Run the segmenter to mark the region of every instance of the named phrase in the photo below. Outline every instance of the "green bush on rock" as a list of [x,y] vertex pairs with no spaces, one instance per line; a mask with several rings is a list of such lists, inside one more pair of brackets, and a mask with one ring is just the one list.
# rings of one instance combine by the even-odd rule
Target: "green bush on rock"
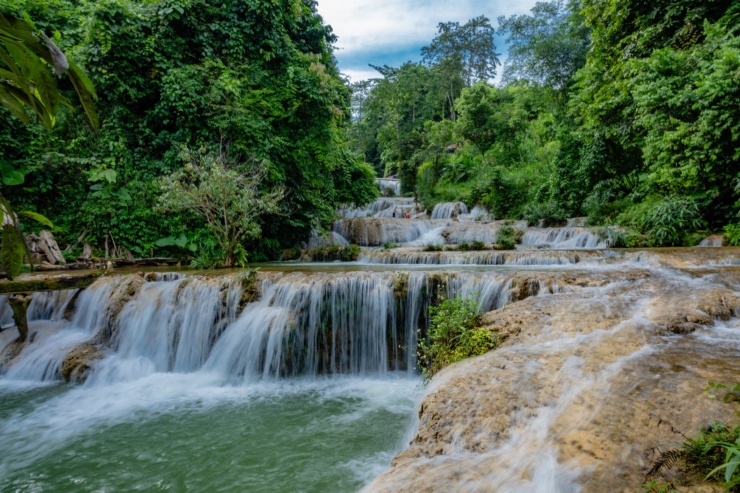
[[426,377],[430,378],[444,367],[448,365],[467,358],[483,354],[497,346],[498,340],[495,334],[485,328],[477,327],[479,319],[476,302],[470,298],[455,297],[451,299],[444,299],[436,306],[430,307],[430,326],[427,339],[419,342],[419,365]]

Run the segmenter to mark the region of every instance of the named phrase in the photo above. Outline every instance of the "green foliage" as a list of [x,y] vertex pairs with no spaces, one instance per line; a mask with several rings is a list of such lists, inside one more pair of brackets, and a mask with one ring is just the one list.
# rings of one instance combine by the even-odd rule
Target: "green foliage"
[[67,59],[66,55],[42,32],[36,32],[28,16],[23,20],[6,13],[0,13],[0,103],[24,123],[31,122],[25,110],[30,109],[49,130],[56,124],[56,115],[61,105],[71,106],[67,99],[63,97],[58,88],[55,75],[66,74],[73,85],[80,102],[88,117],[90,124],[94,129],[98,129],[98,119],[94,104],[97,99],[94,88],[87,76],[77,65]]
[[[257,160],[269,163],[265,170],[266,188],[283,188],[286,192],[279,214],[267,214],[259,219],[261,234],[244,244],[254,258],[274,254],[305,239],[313,228],[328,227],[337,204],[348,200],[359,205],[375,198],[374,173],[345,145],[349,92],[336,68],[331,45],[336,39],[317,13],[315,2],[308,0],[229,0],[216,4],[186,0],[167,2],[116,0],[73,2],[61,0],[52,4],[35,2],[30,7],[39,27],[60,31],[59,45],[85,67],[98,90],[102,129],[94,136],[81,126],[81,118],[60,107],[54,134],[40,134],[33,128],[23,129],[7,111],[0,111],[0,155],[25,177],[24,188],[13,192],[14,200],[22,206],[48,215],[64,230],[56,236],[61,241],[74,238],[87,228],[89,241],[99,247],[111,240],[130,250],[149,251],[160,238],[184,234],[202,227],[193,215],[182,212],[164,218],[155,212],[161,192],[157,179],[181,168],[180,147],[216,149],[227,146],[235,161]],[[5,182],[18,179],[2,169]],[[59,85],[64,96],[73,87]],[[21,8],[16,1],[8,10]]]
[[558,203],[553,200],[543,203],[530,203],[525,206],[523,217],[531,227],[541,224],[543,227],[564,226],[567,220],[567,214],[563,210]]
[[496,242],[495,249],[500,250],[514,250],[517,240],[517,236],[520,236],[521,232],[517,230],[508,224],[503,224],[498,230],[496,236]]
[[383,244],[383,248],[384,250],[388,250],[393,249],[398,247],[399,245],[389,241]]
[[740,427],[729,427],[721,423],[713,422],[696,437],[689,439],[684,447],[687,463],[693,470],[707,477],[724,482],[728,491],[736,491],[736,487],[740,482],[740,471],[737,470],[737,466],[740,462],[740,455],[738,451],[740,447]]
[[574,74],[585,64],[589,41],[589,30],[579,12],[579,4],[575,1],[556,0],[549,2],[539,2],[531,9],[532,15],[515,15],[508,18],[499,17],[499,35],[506,35],[509,46],[509,56],[506,62],[503,81],[511,81],[524,79],[562,90],[568,87]]
[[[223,258],[222,265],[226,267],[245,266],[247,255],[243,243],[259,236],[261,230],[258,220],[261,215],[277,212],[278,206],[285,193],[281,190],[262,190],[267,163],[263,162],[246,164],[230,162],[224,154],[215,155],[201,150],[196,153],[184,148],[182,156],[185,164],[181,170],[162,178],[160,182],[163,193],[160,199],[163,211],[188,212],[197,216],[215,239]],[[172,244],[178,245],[175,239]],[[170,246],[162,244],[157,246]]]
[[497,338],[490,330],[476,326],[479,320],[476,302],[470,298],[455,297],[451,299],[445,299],[435,306],[430,307],[430,325],[426,340],[421,340],[419,344],[419,364],[425,376],[429,378],[446,366],[466,358],[483,354],[497,346],[498,342]]
[[301,252],[302,256],[306,256],[315,262],[331,262],[336,261],[351,262],[359,260],[360,247],[355,244],[347,246],[343,246],[333,245],[308,249]]
[[445,248],[443,244],[435,243],[431,243],[424,245],[423,250],[423,251],[430,252],[440,252],[445,250]]
[[671,493],[677,491],[674,486],[670,483],[655,479],[654,479],[642,484],[641,493]]
[[479,81],[484,81],[494,78],[496,74],[496,66],[500,64],[494,41],[494,30],[485,16],[480,16],[470,20],[462,26],[456,22],[439,23],[437,34],[431,44],[422,48],[421,54],[424,61],[431,65],[439,65],[448,64],[456,68],[459,74],[465,82],[468,87]]
[[12,224],[5,224],[2,228],[2,242],[0,248],[0,258],[2,261],[2,266],[11,281],[20,274],[23,264],[23,260],[26,255],[26,247],[23,237],[18,231],[16,227]]
[[727,243],[732,246],[740,246],[740,222],[735,224],[729,224],[724,227],[724,231]]
[[462,242],[458,244],[458,249],[462,251],[475,251],[488,250],[489,248],[483,241],[475,240],[470,243]]
[[704,224],[696,202],[688,198],[680,197],[670,197],[663,199],[659,199],[652,202],[644,202],[641,206],[634,208],[634,216],[631,222],[637,227],[640,232],[654,239],[656,246],[676,246],[684,244],[687,235],[701,228]]

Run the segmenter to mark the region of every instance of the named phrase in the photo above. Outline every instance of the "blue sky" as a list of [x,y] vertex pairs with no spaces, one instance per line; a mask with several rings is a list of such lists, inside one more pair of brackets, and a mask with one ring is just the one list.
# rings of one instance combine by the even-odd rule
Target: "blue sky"
[[[485,14],[495,27],[498,16],[528,13],[537,0],[500,0],[496,2],[477,0],[318,0],[318,10],[326,23],[330,24],[339,39],[335,53],[341,71],[355,81],[380,76],[367,64],[397,66],[407,61],[419,61],[421,47],[430,43],[437,31],[437,25],[441,22],[458,22],[462,24],[474,17]],[[497,51],[502,54],[502,62],[505,58],[506,50],[503,39],[496,38]]]

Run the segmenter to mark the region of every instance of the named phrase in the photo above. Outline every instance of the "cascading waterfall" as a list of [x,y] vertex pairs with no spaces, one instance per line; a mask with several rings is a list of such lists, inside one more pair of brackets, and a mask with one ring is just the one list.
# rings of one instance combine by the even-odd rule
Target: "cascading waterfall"
[[435,204],[431,215],[431,219],[450,219],[458,217],[460,215],[465,215],[469,213],[467,206],[462,202],[447,202]]
[[546,246],[557,249],[567,249],[578,248],[589,249],[606,248],[609,246],[607,240],[602,238],[585,228],[577,227],[565,227],[563,228],[530,228],[524,231],[522,241],[522,245],[539,247]]
[[499,265],[522,266],[543,266],[570,265],[583,262],[591,263],[604,261],[605,256],[597,252],[592,253],[588,252],[516,251],[461,251],[429,252],[407,249],[375,250],[366,249],[359,254],[358,262],[366,264],[396,264],[419,265]]
[[266,276],[260,283],[260,299],[247,304],[239,314],[243,289],[239,276],[209,278],[163,274],[150,277],[110,320],[108,301],[115,288],[128,282],[126,277],[103,279],[79,294],[73,320],[52,322],[75,294],[45,295],[39,298],[38,314],[48,314],[43,326],[34,325],[31,330],[41,334],[19,356],[7,371],[6,378],[43,381],[58,379],[61,362],[72,347],[95,337],[104,326],[111,332],[111,354],[95,364],[90,380],[97,383],[123,381],[155,373],[189,373],[200,371],[215,374],[225,381],[246,383],[292,376],[347,375],[383,374],[389,371],[414,372],[417,334],[422,318],[439,286],[447,296],[474,296],[482,312],[503,306],[511,301],[512,276],[517,274],[464,272],[450,273],[294,273]]
[[23,349],[14,362],[8,369],[4,376],[6,380],[20,380],[42,382],[50,382],[60,379],[60,371],[63,360],[72,347],[90,340],[103,328],[105,321],[105,309],[112,293],[120,279],[116,278],[104,278],[80,293],[76,302],[75,312],[71,321],[65,323],[61,318],[70,302],[78,294],[73,291],[66,291],[46,293],[36,293],[29,307],[29,326],[30,338],[33,342]]

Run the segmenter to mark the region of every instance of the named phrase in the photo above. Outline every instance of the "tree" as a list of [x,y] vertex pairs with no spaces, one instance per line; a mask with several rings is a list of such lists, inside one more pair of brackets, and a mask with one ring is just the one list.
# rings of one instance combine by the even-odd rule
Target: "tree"
[[509,56],[506,62],[503,79],[506,83],[519,79],[524,79],[560,90],[570,87],[572,76],[584,65],[589,45],[589,29],[585,24],[583,17],[578,12],[578,6],[576,1],[554,0],[550,2],[538,2],[531,10],[531,15],[514,15],[508,18],[499,17],[499,35],[506,35],[509,46]]
[[496,74],[496,66],[500,64],[494,41],[494,29],[485,16],[480,16],[470,20],[462,26],[457,22],[439,23],[438,32],[430,45],[423,47],[421,52],[423,61],[431,66],[445,62],[454,65],[465,82],[465,86],[470,86],[479,81],[486,81],[494,78]]
[[[60,92],[54,75],[66,74],[72,83],[90,123],[94,130],[98,128],[97,114],[93,102],[97,97],[92,84],[84,72],[65,56],[63,52],[43,33],[34,34],[30,19],[22,20],[7,14],[0,14],[0,103],[24,123],[30,123],[28,108],[34,113],[47,129],[51,129],[56,121],[56,115],[60,105],[72,106]],[[3,231],[0,255],[8,276],[11,280],[20,272],[24,256],[32,261],[19,226],[19,220],[10,203],[0,194],[0,221]],[[13,184],[19,181],[16,176],[6,177],[14,171],[8,164],[1,160],[4,182]],[[40,214],[24,210],[18,214],[34,219],[52,228],[50,221]]]
[[261,230],[259,219],[263,214],[280,214],[278,206],[284,195],[283,189],[262,190],[267,167],[265,162],[253,162],[248,165],[230,162],[224,152],[214,153],[201,150],[194,152],[184,148],[182,155],[185,164],[183,168],[161,179],[160,183],[163,193],[160,199],[162,211],[191,212],[203,221],[215,239],[220,250],[220,256],[217,263],[225,267],[242,266],[246,265],[247,255],[244,243],[259,237]]

